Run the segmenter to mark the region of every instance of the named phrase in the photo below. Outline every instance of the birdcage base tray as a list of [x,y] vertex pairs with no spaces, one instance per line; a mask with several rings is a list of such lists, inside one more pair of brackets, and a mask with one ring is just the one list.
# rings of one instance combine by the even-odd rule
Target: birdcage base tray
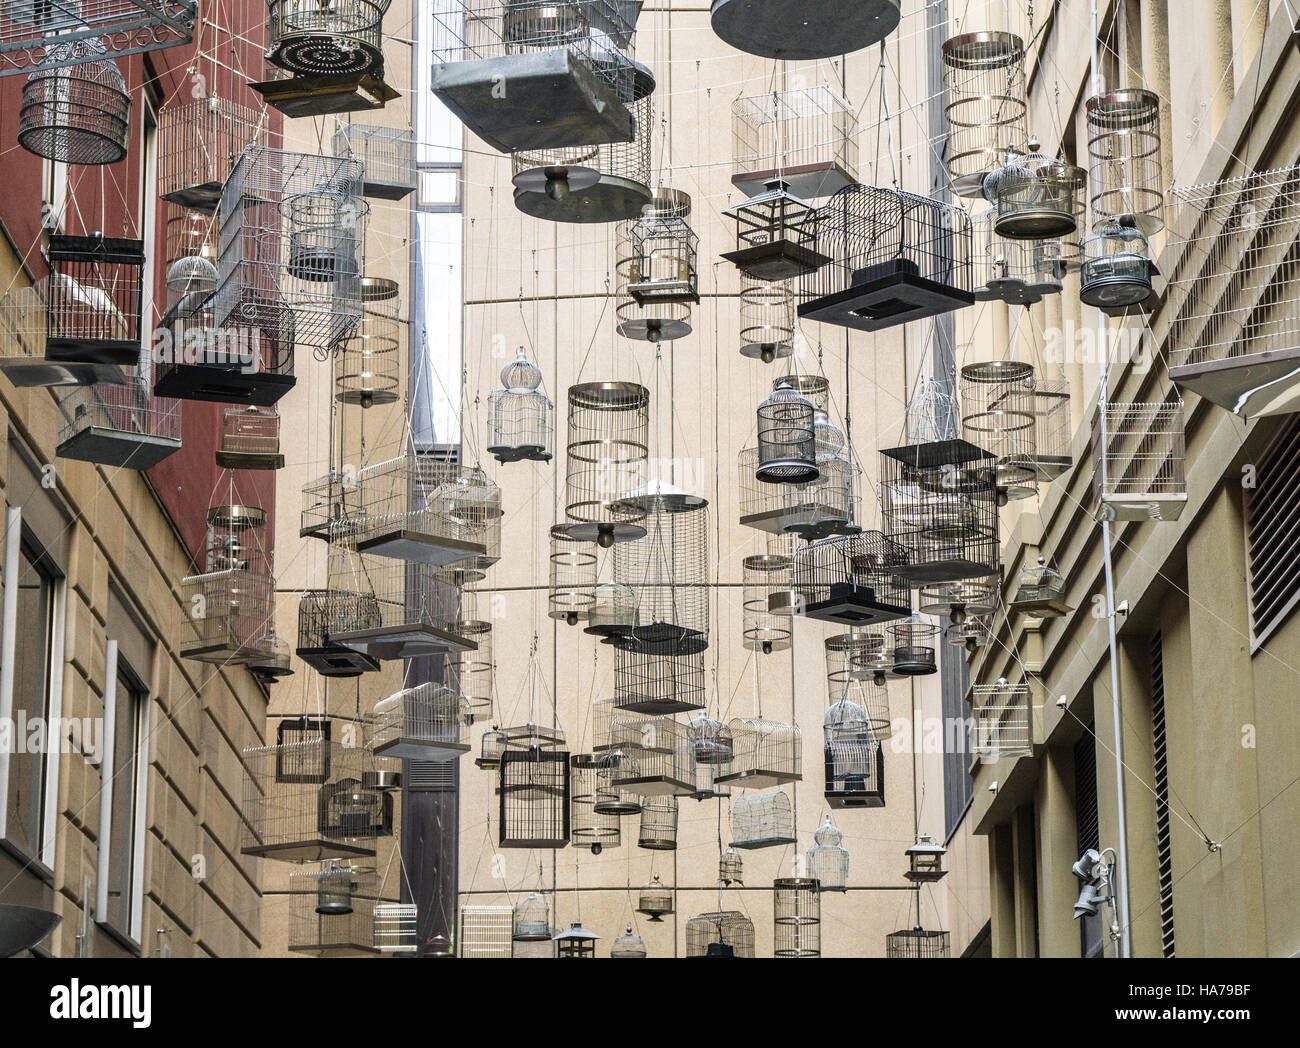
[[154,396],[175,399],[228,403],[239,403],[265,407],[275,404],[295,386],[295,376],[261,372],[245,373],[238,369],[199,364],[178,364],[171,367],[155,381]]
[[640,524],[624,523],[617,523],[610,525],[604,525],[591,522],[574,522],[567,526],[567,537],[578,541],[593,542],[598,540],[602,528],[608,527],[615,542],[634,541],[644,537],[647,533],[646,528]]
[[753,278],[768,281],[778,281],[795,278],[817,270],[830,261],[829,257],[799,244],[782,239],[763,244],[725,253],[721,255],[743,273]]
[[0,357],[0,370],[13,385],[22,388],[44,387],[48,388],[103,384],[123,385],[127,383],[126,371],[116,364],[69,362],[54,362],[26,355]]
[[383,661],[390,661],[453,652],[477,650],[477,644],[451,632],[430,625],[412,624],[393,627],[381,627],[367,630],[334,634],[334,640]]
[[653,280],[631,283],[626,286],[627,293],[642,307],[652,307],[657,304],[699,303],[699,295],[693,284],[686,280]]
[[1021,211],[999,218],[994,225],[996,235],[1005,239],[1030,241],[1058,239],[1070,236],[1077,231],[1077,222],[1073,215],[1049,208],[1036,211]]
[[694,791],[694,785],[683,780],[679,780],[666,776],[652,776],[613,780],[612,786],[618,790],[642,796],[674,796],[691,795]]
[[180,653],[181,658],[214,665],[235,666],[245,665],[259,657],[255,652],[244,650],[239,643],[225,641],[217,643],[201,643],[181,646]]
[[224,469],[269,470],[280,470],[285,464],[285,456],[280,453],[265,453],[231,452],[218,450],[215,454],[215,461],[218,466]]
[[[677,849],[677,845],[675,840],[670,840],[643,838],[638,840],[637,846],[643,849],[655,851],[673,851]],[[660,920],[656,915],[649,918],[653,921]],[[645,913],[648,911],[637,911]]]
[[708,649],[708,637],[697,630],[658,624],[634,627],[614,635],[612,641],[613,646],[651,656],[673,656],[697,654]]
[[358,676],[363,673],[376,671],[380,668],[377,660],[355,650],[338,645],[298,648],[295,652],[296,656],[322,676],[330,678],[348,678]]
[[1232,413],[1246,418],[1293,413],[1300,409],[1300,347],[1283,350],[1255,353],[1218,360],[1169,367],[1169,377],[1180,387],[1188,390]]
[[1102,498],[1099,510],[1099,518],[1111,521],[1173,521],[1179,519],[1187,502],[1186,494],[1177,495],[1109,496]]
[[488,452],[499,462],[503,464],[524,461],[533,461],[548,462],[552,460],[552,454],[540,445],[506,446],[495,445],[487,448]]
[[298,953],[327,954],[332,958],[365,957],[376,956],[380,952],[377,947],[354,943],[342,943],[328,942],[326,943],[292,944],[286,946],[289,952]]
[[1072,466],[1072,460],[1070,456],[1034,455],[1031,460],[1037,476],[1040,481],[1051,481],[1063,475]]
[[752,850],[797,844],[797,837],[778,836],[745,841],[738,841],[734,840],[729,843],[731,848],[744,850]]
[[383,68],[383,53],[377,46],[355,34],[347,33],[334,34],[318,27],[294,29],[285,26],[278,45],[266,54],[266,60],[277,67],[295,75],[362,76]]
[[317,838],[292,842],[244,846],[240,851],[243,855],[267,858],[296,863],[318,862],[333,858],[374,857],[375,849],[347,842]]
[[604,173],[595,184],[585,189],[573,192],[557,201],[545,193],[515,189],[514,200],[517,209],[530,217],[561,223],[589,224],[631,220],[641,216],[643,206],[653,198],[653,193],[645,184]]
[[362,185],[362,195],[367,198],[397,201],[404,199],[415,191],[416,185],[412,182],[391,182],[366,178]]
[[997,568],[988,564],[960,558],[953,558],[899,566],[891,569],[893,573],[906,580],[914,586],[922,584],[954,582],[977,578],[985,578],[996,573]]
[[296,76],[248,84],[250,88],[260,94],[266,104],[290,119],[383,109],[386,103],[399,97],[399,92],[385,83],[382,77],[374,75],[338,78]]
[[954,311],[973,304],[975,300],[970,292],[920,276],[914,263],[904,258],[854,271],[851,286],[839,292],[800,303],[798,313],[801,318],[866,331],[876,331]]
[[357,551],[410,562],[438,565],[448,565],[485,555],[486,549],[482,544],[466,542],[407,529],[398,529],[358,541]]
[[885,801],[883,793],[870,793],[828,792],[823,795],[829,807],[833,809],[880,808],[885,806]]
[[518,189],[528,192],[546,194],[548,185],[554,180],[562,178],[567,187],[568,194],[582,191],[596,185],[601,176],[599,171],[591,167],[577,163],[568,165],[537,166],[519,171],[512,177],[512,184]]
[[800,781],[802,777],[802,773],[760,769],[754,769],[715,776],[715,784],[758,790],[779,786],[786,783]]
[[1012,610],[1031,616],[1039,618],[1053,618],[1063,616],[1074,610],[1071,606],[1061,599],[1030,599],[1026,600],[1014,600],[1008,603]]
[[375,745],[373,751],[378,756],[443,763],[455,760],[471,749],[469,744],[442,742],[431,742],[413,737],[398,737],[386,742]]
[[218,206],[223,183],[212,181],[200,184],[181,188],[161,196],[162,199],[188,209],[211,214],[215,212]]
[[58,457],[115,467],[142,470],[149,469],[181,448],[181,439],[128,433],[109,427],[91,426],[76,433],[60,443],[55,451]]
[[[553,149],[634,141],[635,125],[629,109],[619,100],[613,88],[566,49],[556,48],[483,59],[434,64],[430,89],[465,126],[493,148],[503,153]],[[505,97],[501,97],[500,84],[510,85]]]
[[679,713],[699,711],[705,707],[703,701],[693,702],[677,699],[658,699],[620,698],[614,703],[615,709],[654,716],[667,716]]
[[104,339],[49,338],[46,344],[46,361],[60,363],[83,363],[116,365],[124,367],[133,367],[140,362],[141,344],[138,340]]
[[731,179],[733,185],[750,197],[766,192],[771,181],[779,177],[787,183],[790,194],[806,201],[829,196],[856,181],[843,166],[833,161],[797,165],[778,171],[774,168],[758,171],[747,171],[734,174]]
[[855,588],[840,584],[832,584],[827,600],[806,603],[803,614],[806,618],[837,623],[853,627],[862,626],[905,618],[911,613],[910,607],[891,605],[876,599],[874,591],[867,588]]
[[618,323],[616,330],[619,335],[632,340],[656,342],[674,341],[688,336],[692,330],[691,324],[685,320],[635,318]]
[[765,58],[793,61],[823,59],[854,52],[878,43],[894,31],[900,20],[900,0],[823,0],[815,4],[792,4],[787,0],[713,0],[711,11],[712,28],[718,37],[740,51]]

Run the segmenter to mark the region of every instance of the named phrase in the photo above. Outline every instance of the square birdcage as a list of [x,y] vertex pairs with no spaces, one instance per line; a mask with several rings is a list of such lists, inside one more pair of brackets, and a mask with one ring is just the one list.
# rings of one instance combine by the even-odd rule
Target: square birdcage
[[1036,564],[1031,564],[1020,572],[1017,590],[1008,605],[1011,609],[1040,618],[1050,618],[1064,616],[1074,609],[1066,602],[1066,587],[1064,577],[1053,567],[1046,563],[1046,558],[1039,556]]
[[[511,946],[512,907],[508,905],[472,905],[462,904],[460,908],[459,933],[455,955],[464,958],[511,958]],[[548,942],[550,932],[547,928]]]
[[274,66],[296,75],[333,77],[360,76],[382,71],[384,62],[382,48],[382,19],[390,0],[313,0],[309,4],[298,0],[268,0],[268,15],[266,60]]
[[860,626],[905,617],[911,612],[909,583],[894,570],[907,565],[907,549],[876,530],[853,536],[837,536],[804,546],[795,553],[793,567],[793,590],[803,598],[802,614],[809,618],[852,626]]
[[377,628],[381,621],[381,609],[374,594],[332,590],[308,590],[300,597],[297,647],[295,653],[299,659],[325,677],[352,677],[379,669],[377,659],[332,640],[332,632],[337,626],[344,630]]
[[72,388],[62,395],[59,402],[60,424],[56,453],[58,457],[139,470],[147,470],[181,448],[181,403],[154,398],[147,380],[136,376],[124,385],[103,383]]
[[1174,318],[1169,333],[1171,380],[1229,411],[1246,417],[1294,412],[1300,402],[1300,295],[1296,288],[1296,274],[1300,266],[1300,170],[1299,166],[1253,173],[1215,183],[1171,190],[1183,210],[1175,228],[1175,262],[1169,281],[1168,304]]
[[1094,416],[1092,450],[1094,472],[1093,491],[1102,517],[1109,520],[1177,520],[1187,503],[1183,403],[1179,400],[1158,403],[1099,403]]
[[338,129],[333,136],[333,151],[336,156],[346,156],[360,158],[364,165],[363,196],[385,200],[402,200],[416,190],[415,136],[411,129],[361,124],[349,122]]
[[953,190],[964,197],[980,197],[986,175],[1002,165],[1008,149],[1021,147],[1028,139],[1024,43],[1020,37],[1004,31],[974,31],[951,37],[942,46],[944,93],[943,101],[947,125],[947,137],[943,152]]
[[621,710],[654,715],[667,715],[703,709],[705,699],[703,654],[663,655],[649,653],[634,645],[618,647],[615,656],[615,705]]
[[1069,382],[1066,378],[1041,378],[1037,380],[1034,395],[1034,412],[1036,423],[1035,449],[1032,461],[1040,483],[1047,483],[1064,474],[1073,463],[1071,451],[1072,431]]
[[376,902],[372,895],[376,889],[375,867],[351,862],[322,862],[318,868],[289,874],[289,909],[287,949],[292,952],[327,954],[331,956],[367,956],[377,952],[374,935]]
[[196,0],[95,0],[81,3],[34,0],[9,0],[0,11],[0,76],[14,75],[67,64],[64,46],[85,41],[96,42],[113,59],[192,42],[198,7]]
[[812,958],[821,956],[820,924],[821,920],[819,882],[809,877],[777,878],[773,883],[774,927],[774,956],[780,958]]
[[767,183],[766,191],[723,212],[736,222],[736,250],[721,254],[747,277],[768,281],[780,281],[797,277],[820,268],[830,259],[817,251],[817,213],[811,206],[791,192],[787,180],[776,178]]
[[564,848],[570,841],[570,754],[562,750],[530,746],[523,749],[507,749],[501,755],[498,776],[498,846],[505,848]]
[[737,717],[728,722],[727,731],[732,741],[732,757],[729,769],[723,774],[719,774],[715,782],[737,788],[759,789],[801,780],[802,736],[798,726],[760,717]]
[[467,721],[464,699],[454,689],[430,682],[406,688],[378,702],[372,710],[373,732],[371,747],[375,754],[412,760],[444,762],[457,759],[471,748],[465,736]]
[[906,550],[906,562],[893,570],[912,584],[953,581],[997,575],[1001,569],[998,523],[999,498],[993,457],[962,439],[948,439],[882,450],[880,461],[881,503],[884,534]]
[[743,97],[732,102],[732,184],[750,197],[761,194],[774,177],[786,181],[791,192],[804,199],[826,198],[857,179],[858,156],[856,112],[849,102],[827,84],[769,94]]
[[[632,7],[613,0],[567,0],[560,4],[530,0],[470,0],[433,13],[434,61],[431,90],[464,125],[493,148],[503,153],[631,141],[636,133],[628,106],[634,97],[635,70],[631,47],[636,15]],[[500,105],[499,84],[510,83],[510,105]]]
[[945,931],[926,930],[919,926],[898,931],[886,935],[886,958],[897,959],[946,958],[951,957],[950,934]]
[[817,213],[818,249],[832,261],[801,278],[800,317],[867,331],[875,331],[953,311],[972,304],[972,229],[967,212],[950,204],[898,190],[854,184],[839,190]]
[[219,443],[215,455],[216,465],[228,469],[276,470],[283,467],[285,459],[280,449],[280,417],[277,410],[250,405],[223,409]]
[[740,911],[719,911],[700,914],[689,919],[686,925],[686,957],[753,958],[755,933],[752,921]]
[[731,808],[731,847],[749,850],[797,844],[792,805],[789,797],[784,791],[776,790],[771,792],[744,796],[733,801]]
[[145,254],[142,240],[76,235],[50,234],[47,252],[51,275],[46,285],[48,326],[44,354],[49,361],[99,363],[133,366],[140,362],[142,350],[141,310]]
[[692,758],[693,748],[685,725],[665,716],[630,719],[617,715],[611,734],[616,750],[628,758],[619,763],[610,785],[622,792],[640,797],[672,795],[689,795],[693,793]]
[[227,568],[184,578],[181,582],[181,602],[184,609],[180,654],[182,658],[221,665],[240,665],[267,654],[265,636],[274,612],[274,582],[269,575],[241,568]]
[[1014,685],[1003,678],[986,685],[972,684],[970,698],[973,723],[970,744],[972,753],[982,763],[995,763],[1001,759],[1032,755],[1032,695],[1030,686],[1026,681]]
[[620,815],[601,810],[602,798],[617,797],[604,774],[600,758],[590,754],[574,754],[571,758],[571,799],[570,838],[574,846],[590,848],[592,854],[600,854],[605,847],[619,847],[621,843]]
[[740,524],[773,534],[784,533],[786,506],[786,497],[781,485],[767,483],[758,479],[759,447],[741,449],[737,461],[739,484]]
[[864,739],[846,739],[827,742],[824,746],[824,798],[832,809],[876,808],[885,806],[884,751],[882,743],[872,735]]
[[373,909],[373,947],[381,953],[416,953],[419,947],[418,932],[418,909],[415,904],[403,903],[385,903],[375,902]]
[[265,142],[265,125],[259,114],[247,107],[220,96],[205,97],[166,105],[158,113],[158,191],[162,199],[188,209],[211,213],[216,211],[223,185],[237,159],[247,147]]

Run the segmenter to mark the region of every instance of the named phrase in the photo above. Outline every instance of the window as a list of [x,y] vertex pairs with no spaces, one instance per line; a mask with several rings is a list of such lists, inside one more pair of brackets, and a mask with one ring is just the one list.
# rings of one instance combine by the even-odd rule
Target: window
[[1300,423],[1291,420],[1270,442],[1256,462],[1252,486],[1245,488],[1244,511],[1247,548],[1252,651],[1258,650],[1287,618],[1300,600],[1300,563],[1294,555],[1295,544],[1300,538]]
[[139,913],[142,890],[143,831],[147,767],[144,761],[148,690],[119,654],[117,641],[109,640],[106,653],[106,674],[111,683],[105,695],[104,751],[100,766],[101,781],[100,808],[101,841],[97,875],[98,894],[96,912],[98,920],[134,942],[140,939]]

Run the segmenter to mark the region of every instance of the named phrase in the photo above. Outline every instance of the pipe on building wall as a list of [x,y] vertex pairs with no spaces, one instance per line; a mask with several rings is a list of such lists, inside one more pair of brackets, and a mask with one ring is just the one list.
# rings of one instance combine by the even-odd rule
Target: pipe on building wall
[[[0,614],[0,723],[11,723],[13,712],[14,659],[16,637],[16,624],[22,524],[22,507],[8,507],[6,511],[6,527],[4,540],[3,573],[4,588],[2,610]],[[9,754],[12,747],[1,747],[0,752],[0,837],[5,836],[8,808],[9,780]]]

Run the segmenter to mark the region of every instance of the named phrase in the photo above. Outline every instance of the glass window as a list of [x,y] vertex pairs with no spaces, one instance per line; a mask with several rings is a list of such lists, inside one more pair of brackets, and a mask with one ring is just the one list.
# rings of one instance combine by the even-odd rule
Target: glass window
[[142,808],[140,790],[143,715],[147,692],[124,666],[118,672],[113,723],[112,767],[104,771],[108,778],[111,801],[109,832],[107,838],[109,849],[107,922],[122,934],[131,935],[133,910],[137,903],[134,890],[137,836],[137,828]]

